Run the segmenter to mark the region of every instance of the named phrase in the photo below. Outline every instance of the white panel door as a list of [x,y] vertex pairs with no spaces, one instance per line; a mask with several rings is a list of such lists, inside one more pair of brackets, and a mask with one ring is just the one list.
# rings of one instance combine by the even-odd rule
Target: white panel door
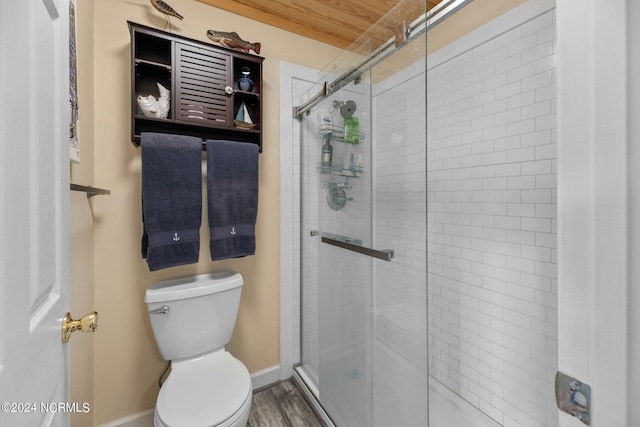
[[0,0],[0,422],[0,426],[68,426],[70,406],[64,404],[68,399],[68,362],[66,345],[61,343],[61,320],[68,309],[69,251],[68,213],[69,197],[69,88],[68,61],[69,7],[68,0]]

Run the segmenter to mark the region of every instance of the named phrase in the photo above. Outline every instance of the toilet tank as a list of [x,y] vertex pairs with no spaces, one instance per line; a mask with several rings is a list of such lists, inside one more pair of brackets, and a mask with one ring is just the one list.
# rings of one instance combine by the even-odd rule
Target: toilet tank
[[239,273],[227,270],[160,282],[150,287],[145,294],[151,325],[160,353],[165,360],[176,360],[195,356],[222,348],[230,341],[237,316],[243,279]]

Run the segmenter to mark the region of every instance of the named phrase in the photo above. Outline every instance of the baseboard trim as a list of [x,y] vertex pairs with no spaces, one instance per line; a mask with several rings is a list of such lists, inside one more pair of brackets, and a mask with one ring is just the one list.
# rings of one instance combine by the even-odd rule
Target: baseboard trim
[[145,411],[132,414],[122,418],[103,424],[97,427],[153,427],[154,423],[153,419],[154,413],[154,409],[150,409]]
[[[103,424],[97,427],[153,427],[153,422],[154,410],[153,408],[146,411],[140,412]],[[280,365],[275,366],[258,371],[251,374],[252,387],[254,391],[276,383],[280,381]]]
[[252,386],[254,391],[276,383],[280,382],[280,365],[276,365],[269,368],[264,369],[253,373],[251,375]]

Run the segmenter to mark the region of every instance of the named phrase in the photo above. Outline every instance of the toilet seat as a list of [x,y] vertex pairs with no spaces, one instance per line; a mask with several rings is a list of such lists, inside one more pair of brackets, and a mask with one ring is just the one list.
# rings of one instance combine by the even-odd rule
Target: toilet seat
[[[240,409],[230,418],[221,424],[214,427],[245,427],[247,424],[251,408],[252,400],[250,394],[246,401]],[[163,423],[160,419],[156,409],[154,416],[154,427],[170,427]]]
[[247,416],[251,405],[252,392],[250,376],[245,366],[225,350],[218,351],[196,358],[172,362],[172,371],[161,388],[156,404],[154,419],[156,427],[190,427],[235,426],[237,421]]

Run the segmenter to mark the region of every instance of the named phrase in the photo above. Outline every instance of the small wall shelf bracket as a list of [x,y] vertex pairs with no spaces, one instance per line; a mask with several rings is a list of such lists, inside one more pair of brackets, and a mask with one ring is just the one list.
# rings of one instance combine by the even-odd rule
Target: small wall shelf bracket
[[89,186],[85,186],[71,183],[70,188],[71,191],[78,191],[87,193],[87,199],[97,195],[110,195],[111,191],[107,189],[103,189]]

